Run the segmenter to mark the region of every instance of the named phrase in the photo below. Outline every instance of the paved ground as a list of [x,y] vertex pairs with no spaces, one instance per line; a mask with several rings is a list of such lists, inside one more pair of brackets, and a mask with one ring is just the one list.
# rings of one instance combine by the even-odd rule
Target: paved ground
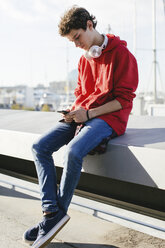
[[[76,210],[70,209],[69,214],[71,216],[71,220],[67,224],[56,237],[46,248],[165,248],[165,240],[157,238],[122,226],[117,224],[100,219],[88,214]],[[18,248],[29,247],[22,242],[22,235],[25,230],[34,224],[41,220],[40,203],[38,199],[2,186],[0,186],[0,248]]]

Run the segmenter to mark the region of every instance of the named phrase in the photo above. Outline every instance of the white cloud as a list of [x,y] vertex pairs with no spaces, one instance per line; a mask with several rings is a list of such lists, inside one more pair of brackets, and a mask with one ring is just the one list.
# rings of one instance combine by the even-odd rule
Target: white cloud
[[[44,21],[51,18],[55,19],[56,13],[56,9],[57,11],[56,5],[53,5],[49,3],[49,1],[43,0],[25,0],[21,1],[11,0],[0,0],[0,13],[4,15],[13,19],[27,23],[30,23],[28,24],[38,21]],[[57,5],[58,5],[57,1],[55,1]]]
[[43,2],[45,1],[40,0],[36,0],[32,3],[35,5],[33,5],[35,10],[36,10],[37,13],[43,14],[48,13],[48,6]]
[[18,20],[21,20],[27,22],[31,22],[33,21],[33,17],[27,13],[24,12],[18,9],[16,5],[15,6],[14,1],[8,0],[4,0],[6,1],[1,0],[0,3],[1,12],[2,12],[8,16]]

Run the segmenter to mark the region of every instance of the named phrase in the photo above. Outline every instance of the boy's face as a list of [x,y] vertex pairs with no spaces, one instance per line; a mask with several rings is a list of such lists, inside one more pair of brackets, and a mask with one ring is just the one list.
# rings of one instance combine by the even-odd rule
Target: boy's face
[[70,41],[74,42],[76,47],[78,47],[85,50],[89,50],[91,46],[92,46],[94,42],[93,31],[93,25],[87,24],[87,28],[86,30],[80,29],[82,28],[78,29],[72,29],[68,35],[65,36],[70,40],[68,41]]

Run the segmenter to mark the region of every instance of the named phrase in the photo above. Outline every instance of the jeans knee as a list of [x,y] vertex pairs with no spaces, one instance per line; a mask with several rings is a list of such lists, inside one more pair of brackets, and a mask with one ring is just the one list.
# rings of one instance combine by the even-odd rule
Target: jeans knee
[[69,150],[68,148],[65,154],[65,156],[67,160],[75,163],[83,161],[82,160],[81,155],[79,151],[78,150],[73,148],[69,148]]
[[42,142],[35,142],[32,146],[32,152],[40,154],[41,153],[42,154],[46,153],[50,153],[50,152],[46,147],[43,143],[42,145]]
[[37,153],[39,149],[38,148],[37,143],[33,143],[32,148],[31,146],[32,152],[33,152]]

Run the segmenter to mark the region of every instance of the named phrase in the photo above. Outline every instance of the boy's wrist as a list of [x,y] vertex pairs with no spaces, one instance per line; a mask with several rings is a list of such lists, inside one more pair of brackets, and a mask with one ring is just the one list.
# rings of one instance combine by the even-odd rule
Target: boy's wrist
[[86,110],[87,121],[91,120],[90,119],[89,114],[89,110]]
[[93,109],[89,109],[88,112],[89,119],[95,118],[96,117],[95,112],[95,110]]

